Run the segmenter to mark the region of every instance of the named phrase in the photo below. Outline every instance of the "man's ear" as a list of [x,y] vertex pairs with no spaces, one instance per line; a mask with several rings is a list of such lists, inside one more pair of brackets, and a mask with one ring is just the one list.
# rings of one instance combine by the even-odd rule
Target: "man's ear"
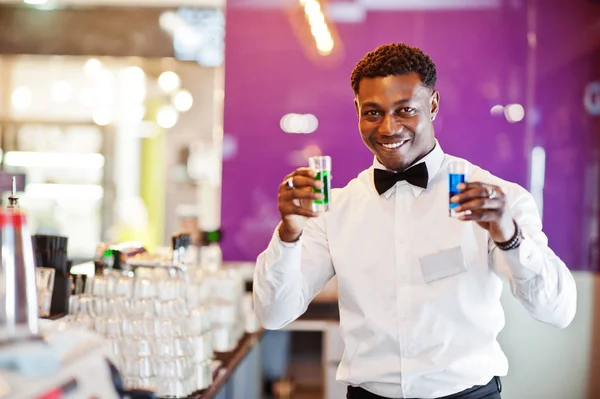
[[438,113],[439,109],[440,96],[438,91],[434,89],[430,98],[430,109],[431,119],[434,121]]

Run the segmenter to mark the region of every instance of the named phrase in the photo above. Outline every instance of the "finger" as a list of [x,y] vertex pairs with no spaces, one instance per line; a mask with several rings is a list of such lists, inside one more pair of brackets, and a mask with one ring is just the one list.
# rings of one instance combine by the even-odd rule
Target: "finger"
[[470,200],[478,198],[487,198],[489,195],[488,190],[484,187],[471,187],[470,189],[464,190],[460,193],[450,198],[450,202],[457,203],[461,204]]
[[291,176],[287,179],[280,185],[280,189],[290,190],[291,188],[288,184],[288,179],[291,179],[292,183],[294,189],[298,189],[306,187],[311,187],[319,190],[323,188],[323,182],[317,180],[312,177],[306,176],[297,175],[295,176]]
[[284,180],[287,180],[287,178],[295,176],[301,176],[312,177],[312,178],[316,177],[317,172],[314,170],[310,168],[306,167],[295,169],[292,173],[288,174]]
[[456,212],[463,212],[468,210],[473,212],[480,210],[490,210],[501,209],[504,205],[504,201],[496,198],[492,199],[486,198],[479,198],[470,200],[464,202],[459,206],[453,209]]
[[312,211],[311,209],[307,209],[300,206],[295,205],[291,203],[279,209],[283,216],[290,215],[298,215],[306,217],[310,217],[310,218],[319,216],[319,213],[317,212]]
[[490,185],[485,183],[479,182],[463,182],[465,183],[461,183],[456,187],[460,190],[465,191],[474,188],[478,188],[488,186]]
[[303,199],[322,200],[325,196],[319,192],[315,192],[310,188],[298,188],[293,190],[285,190],[280,193],[279,198],[280,201],[293,201],[293,199]]
[[467,221],[486,222],[493,222],[501,219],[501,214],[499,211],[494,209],[494,210],[467,211],[459,216],[459,220]]
[[486,183],[478,182],[463,182],[465,183],[460,183],[457,187],[459,190],[464,191],[477,188],[484,188],[487,190],[492,188],[496,191],[499,196],[504,194],[501,188],[498,186]]

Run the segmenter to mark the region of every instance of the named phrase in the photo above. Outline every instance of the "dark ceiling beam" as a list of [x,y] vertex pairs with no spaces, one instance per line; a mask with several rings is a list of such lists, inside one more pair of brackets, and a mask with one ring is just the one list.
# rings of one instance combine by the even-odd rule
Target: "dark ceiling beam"
[[167,9],[157,8],[134,8],[130,7],[94,8],[70,8],[50,10],[41,10],[16,6],[0,6],[0,54],[13,55],[25,54],[48,55],[134,56],[145,57],[170,57],[174,55],[172,40],[159,26],[159,16]]

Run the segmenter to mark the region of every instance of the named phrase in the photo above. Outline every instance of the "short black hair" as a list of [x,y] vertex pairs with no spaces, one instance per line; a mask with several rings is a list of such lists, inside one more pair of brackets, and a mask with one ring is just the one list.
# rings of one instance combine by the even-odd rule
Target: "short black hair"
[[365,78],[384,77],[395,75],[403,75],[411,73],[418,73],[424,86],[434,89],[437,78],[436,66],[428,55],[418,48],[409,46],[403,43],[393,43],[380,46],[373,51],[369,52],[358,62],[351,75],[351,83],[354,93],[358,95],[359,85],[360,81]]

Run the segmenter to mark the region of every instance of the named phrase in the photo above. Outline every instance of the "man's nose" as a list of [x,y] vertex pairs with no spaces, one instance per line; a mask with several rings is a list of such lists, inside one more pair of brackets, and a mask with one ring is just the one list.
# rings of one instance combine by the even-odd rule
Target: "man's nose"
[[394,135],[398,133],[402,130],[402,125],[391,115],[386,115],[379,126],[378,133],[382,135]]

